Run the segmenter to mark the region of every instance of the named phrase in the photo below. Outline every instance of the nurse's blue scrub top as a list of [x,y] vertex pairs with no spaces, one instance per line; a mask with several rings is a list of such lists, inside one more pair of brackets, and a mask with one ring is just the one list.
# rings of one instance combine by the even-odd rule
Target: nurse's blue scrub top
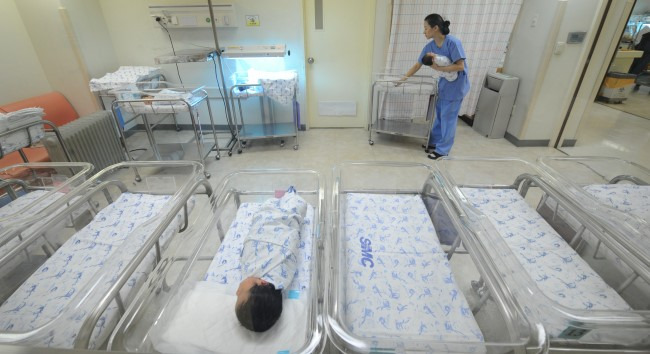
[[[459,71],[457,79],[451,82],[442,77],[439,79],[438,90],[439,99],[450,100],[460,100],[466,95],[469,90],[470,86],[468,77],[467,64],[465,59],[464,71]],[[466,58],[462,45],[459,39],[451,35],[446,35],[445,39],[441,47],[436,46],[435,39],[426,44],[422,51],[418,60],[421,64],[424,56],[430,52],[447,57],[453,63],[461,59]]]

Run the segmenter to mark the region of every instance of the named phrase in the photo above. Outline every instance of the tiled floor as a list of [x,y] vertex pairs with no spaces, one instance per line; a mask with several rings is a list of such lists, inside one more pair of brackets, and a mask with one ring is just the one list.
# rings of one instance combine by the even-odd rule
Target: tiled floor
[[[612,156],[622,158],[640,164],[650,169],[650,121],[622,111],[616,110],[601,104],[593,103],[590,116],[582,122],[578,133],[576,147],[565,147],[561,150],[570,155]],[[650,102],[645,108],[650,112]]]
[[626,100],[618,104],[610,104],[602,103],[602,104],[611,108],[631,114],[646,119],[650,119],[650,86],[640,86],[638,90],[632,90],[629,94]]
[[[373,136],[374,145],[368,145],[368,132],[364,129],[313,129],[299,134],[299,150],[293,151],[293,138],[288,138],[284,147],[279,147],[279,140],[273,141],[256,140],[240,154],[234,153],[231,158],[222,152],[221,160],[215,161],[211,154],[206,167],[207,171],[212,174],[211,183],[214,185],[228,173],[242,169],[275,168],[304,168],[316,170],[330,179],[331,170],[334,165],[344,161],[405,161],[431,164],[435,162],[428,159],[421,147],[422,141],[413,139],[387,135]],[[459,121],[455,145],[452,150],[451,156],[517,157],[534,163],[536,157],[547,155],[564,155],[560,151],[545,147],[518,148],[504,139],[487,139],[476,132],[470,127]],[[220,143],[226,142],[223,138]]]

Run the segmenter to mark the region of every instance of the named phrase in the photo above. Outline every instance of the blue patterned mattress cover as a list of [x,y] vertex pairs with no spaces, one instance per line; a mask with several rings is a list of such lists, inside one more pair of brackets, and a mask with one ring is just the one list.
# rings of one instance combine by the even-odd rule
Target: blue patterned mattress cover
[[367,338],[398,337],[405,340],[412,339],[457,342],[484,342],[483,335],[466,300],[456,284],[449,263],[436,235],[436,231],[421,197],[416,195],[351,194],[346,194],[346,201],[344,226],[345,230],[342,243],[346,267],[344,276],[343,325],[356,335]]
[[[204,277],[205,281],[221,284],[224,293],[234,295],[242,279],[240,260],[244,239],[248,233],[253,221],[253,215],[260,209],[261,203],[242,203],[239,208],[234,219]],[[308,205],[307,210],[300,233],[301,240],[299,250],[297,272],[293,280],[283,293],[284,298],[303,299],[308,295],[302,293],[309,289],[311,280],[312,238],[314,218],[314,206]]]
[[[172,196],[123,193],[117,200],[100,211],[89,224],[72,236],[9,297],[0,307],[0,330],[6,332],[23,332],[37,329],[62,316],[66,316],[64,312],[76,297],[78,291],[82,289],[104,265],[109,258],[118,257],[122,258],[121,267],[126,266],[139,250],[135,248],[119,253],[114,252],[126,239],[137,240],[142,246],[162,220],[151,219],[165,209]],[[73,318],[60,318],[63,322],[48,334],[46,338],[40,337],[31,344],[38,346],[47,346],[65,348],[72,348],[77,334],[86,316],[80,316]],[[95,348],[103,343],[110,333],[106,328],[112,328],[119,318],[117,305],[114,300],[101,316],[91,337],[91,348]],[[128,306],[133,289],[145,280],[155,261],[155,254],[152,250],[120,291],[123,300]],[[160,238],[162,248],[177,229],[182,219],[179,213]],[[193,208],[195,201],[192,197],[188,202],[188,212]],[[113,270],[116,275],[120,273],[121,268]],[[146,223],[141,229],[137,227]]]
[[[583,310],[631,310],[630,306],[588,265],[536,211],[530,207],[516,190],[506,189],[461,188],[462,192],[470,203],[487,217],[502,237],[530,277],[537,285],[544,295],[554,302],[568,308]],[[551,336],[556,337],[567,327],[567,323],[551,316],[547,311],[540,310],[537,313]]]
[[[36,190],[19,197],[19,198],[0,208],[0,232],[10,225],[11,225],[11,220],[7,218],[7,221],[1,220],[18,213],[23,213],[26,211],[31,214],[28,216],[33,216],[47,207],[66,194],[58,192],[51,193],[51,191]],[[4,244],[0,246],[0,257],[6,255],[7,253],[21,242],[19,238],[15,237]]]
[[644,220],[650,220],[650,186],[626,184],[602,184],[600,185],[592,185],[584,186],[585,191],[607,205],[623,212],[635,214]]
[[[627,214],[631,214],[636,216],[640,219],[650,223],[650,186],[644,185],[622,184],[601,184],[599,185],[588,185],[583,187],[585,191],[604,204]],[[635,229],[639,229],[645,238],[636,240],[643,243],[650,248],[650,231],[647,224],[643,225],[639,225],[636,221],[631,221]]]
[[[643,220],[650,221],[650,186],[644,186],[628,184],[597,184],[583,186],[584,190],[605,205],[613,208],[627,214],[632,214]],[[650,250],[650,235],[646,225],[637,225],[636,220],[628,219],[632,228],[639,231],[639,234],[629,233],[625,233],[626,237],[634,244],[639,246],[639,249]],[[598,252],[599,256],[612,260],[624,277],[631,276],[634,272],[629,266],[607,247],[601,247]],[[577,231],[582,224],[560,206],[557,210],[558,217]],[[598,238],[592,234],[588,229],[582,235],[583,239],[593,245],[597,244]],[[545,203],[551,210],[555,210],[557,203],[552,198],[548,198]],[[615,221],[622,221],[618,217]]]

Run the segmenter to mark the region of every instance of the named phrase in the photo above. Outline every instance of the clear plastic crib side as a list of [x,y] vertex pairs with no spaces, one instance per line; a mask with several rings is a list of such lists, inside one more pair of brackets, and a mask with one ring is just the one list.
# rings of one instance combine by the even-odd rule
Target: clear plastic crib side
[[[0,188],[2,195],[0,199],[0,205],[7,208],[0,210],[0,225],[5,228],[12,223],[19,223],[26,217],[33,216],[50,203],[82,183],[90,174],[93,169],[92,164],[81,162],[54,162],[50,163],[26,163],[14,165],[0,169]],[[29,197],[18,201],[22,197]]]
[[[481,352],[494,353],[515,351],[544,352],[546,343],[544,331],[540,326],[530,324],[496,276],[494,268],[460,222],[456,210],[443,196],[430,167],[422,164],[390,162],[349,162],[334,167],[329,224],[330,235],[326,247],[329,251],[325,322],[328,336],[332,344],[341,352],[451,352],[458,353]],[[494,295],[489,301],[473,285],[480,281],[492,290]],[[411,228],[416,231],[410,237],[400,231]],[[432,288],[436,296],[428,297]],[[438,281],[435,274],[445,279]]]
[[[247,170],[235,172],[227,176],[217,187],[210,201],[210,205],[190,227],[184,243],[175,245],[163,260],[129,307],[110,339],[109,349],[133,352],[175,352],[189,348],[206,352],[227,352],[237,345],[235,335],[229,338],[230,344],[216,339],[223,330],[214,326],[214,317],[229,317],[223,314],[212,316],[210,327],[202,319],[200,328],[186,328],[193,333],[210,331],[212,340],[204,338],[199,341],[195,335],[169,334],[169,328],[178,328],[180,321],[196,312],[184,312],[183,300],[198,286],[218,287],[224,294],[213,297],[207,302],[192,303],[193,308],[206,313],[214,313],[218,302],[231,295],[225,293],[233,289],[224,280],[214,283],[207,275],[222,254],[221,247],[226,236],[231,234],[242,221],[237,219],[238,211],[249,205],[263,202],[271,198],[278,197],[292,185],[299,195],[315,209],[310,236],[313,240],[312,247],[311,277],[308,291],[300,294],[300,298],[307,301],[306,314],[301,316],[295,332],[291,352],[308,353],[321,351],[324,344],[324,335],[322,321],[322,249],[325,205],[324,196],[325,187],[323,178],[315,171],[283,169],[279,170]],[[261,338],[250,335],[250,343]],[[240,325],[231,323],[223,325],[229,327]],[[235,311],[229,307],[223,311]]]
[[[615,241],[615,237],[582,211],[565,195],[554,188],[539,168],[522,160],[503,158],[469,158],[445,158],[435,164],[438,179],[451,202],[464,211],[463,222],[478,235],[477,239],[488,256],[498,267],[500,277],[508,286],[529,317],[543,324],[550,337],[551,349],[584,351],[605,350],[638,351],[650,348],[650,313],[647,309],[650,292],[648,285],[648,268]],[[546,205],[551,198],[565,213],[556,213]],[[634,274],[633,282],[628,281],[630,274]]]
[[[4,310],[0,316],[3,330],[0,334],[0,342],[18,345],[22,347],[89,348],[98,349],[105,345],[106,338],[119,318],[120,307],[127,306],[145,276],[166,247],[165,243],[174,238],[174,233],[187,228],[187,221],[177,215],[182,215],[198,185],[204,185],[206,190],[210,188],[203,178],[201,165],[193,162],[141,163],[127,162],[108,167],[45,209],[39,222],[11,230],[20,243],[7,254],[0,256],[1,291],[0,302]],[[141,182],[135,182],[135,167],[143,178]],[[176,230],[166,230],[173,220]],[[121,220],[132,220],[119,227]],[[29,312],[29,307],[33,307],[39,311]],[[123,215],[115,215],[119,210],[124,210]]]
[[596,217],[609,232],[616,236],[618,241],[638,257],[650,268],[650,170],[632,162],[612,157],[541,157],[538,162],[549,180],[558,189],[570,196],[582,210]]

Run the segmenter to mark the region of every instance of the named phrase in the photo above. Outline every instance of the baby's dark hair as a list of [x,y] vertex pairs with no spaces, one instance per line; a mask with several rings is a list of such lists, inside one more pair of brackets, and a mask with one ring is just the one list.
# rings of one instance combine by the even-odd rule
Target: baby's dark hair
[[431,28],[438,26],[439,29],[443,35],[446,35],[450,33],[449,26],[450,26],[450,22],[443,19],[441,15],[433,13],[425,17],[425,20]]
[[426,54],[422,59],[422,64],[428,66],[434,65],[433,64],[433,56],[429,54]]
[[249,296],[247,301],[236,308],[236,314],[239,321],[244,327],[252,331],[259,332],[264,332],[273,326],[279,318],[282,312],[282,293],[280,288],[276,290],[274,285],[270,283],[266,285],[254,285],[250,290]]

